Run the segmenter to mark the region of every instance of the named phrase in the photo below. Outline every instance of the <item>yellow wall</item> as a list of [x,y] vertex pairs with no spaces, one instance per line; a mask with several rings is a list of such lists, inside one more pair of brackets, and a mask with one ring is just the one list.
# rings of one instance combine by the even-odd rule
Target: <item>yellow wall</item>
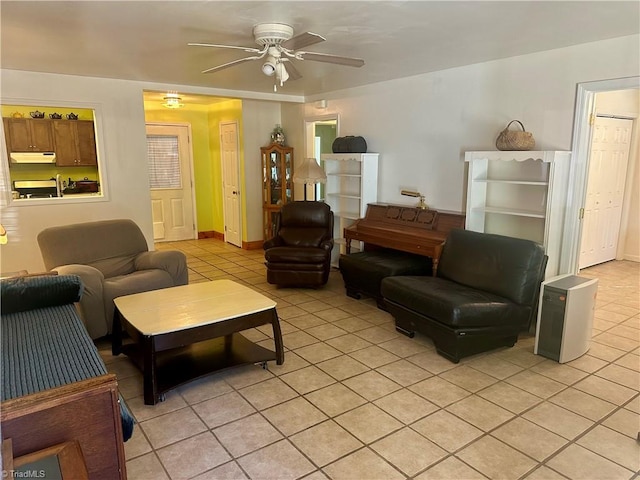
[[[152,122],[178,123],[191,125],[196,205],[196,213],[199,232],[224,232],[223,201],[219,130],[219,123],[226,121],[237,121],[240,133],[240,149],[242,144],[242,126],[241,122],[242,102],[238,100],[230,100],[210,105],[186,105],[182,108],[173,110],[158,107],[157,102],[145,102],[145,121]],[[243,153],[241,149],[239,159],[242,166],[243,160]]]

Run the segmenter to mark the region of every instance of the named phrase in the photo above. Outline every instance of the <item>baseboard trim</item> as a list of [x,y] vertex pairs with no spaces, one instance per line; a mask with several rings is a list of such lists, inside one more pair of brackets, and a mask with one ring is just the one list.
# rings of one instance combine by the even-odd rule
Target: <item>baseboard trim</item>
[[261,240],[257,241],[245,242],[243,240],[242,244],[242,248],[248,250],[259,250],[263,248],[263,243],[265,243]]
[[220,232],[212,231],[201,231],[203,232],[198,232],[198,239],[214,238],[215,239],[224,241],[224,234]]
[[625,259],[623,260],[627,260],[635,262],[640,262],[640,256],[638,255],[633,255],[625,254],[623,258]]

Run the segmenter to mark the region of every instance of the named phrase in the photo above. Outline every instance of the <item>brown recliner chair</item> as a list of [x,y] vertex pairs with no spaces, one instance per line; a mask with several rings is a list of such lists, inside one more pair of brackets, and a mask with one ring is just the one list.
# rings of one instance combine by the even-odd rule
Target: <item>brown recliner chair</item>
[[264,243],[268,283],[283,286],[314,287],[325,285],[328,280],[330,268],[331,251],[333,247],[333,230],[334,216],[328,205],[322,202],[308,201],[296,201],[284,205],[276,217],[275,236]]

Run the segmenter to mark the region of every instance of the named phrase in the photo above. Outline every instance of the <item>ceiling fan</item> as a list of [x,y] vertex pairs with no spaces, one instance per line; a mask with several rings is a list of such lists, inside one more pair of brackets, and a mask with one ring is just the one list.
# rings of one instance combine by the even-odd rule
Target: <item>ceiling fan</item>
[[[281,87],[287,79],[295,80],[302,77],[293,64],[291,60],[307,60],[356,67],[364,66],[364,60],[356,58],[313,52],[303,51],[299,49],[325,41],[325,38],[315,33],[307,32],[294,36],[294,29],[289,25],[278,23],[264,23],[254,26],[253,33],[255,41],[261,48],[205,43],[188,43],[189,46],[199,46],[220,48],[237,49],[254,55],[236,60],[204,70],[201,73],[212,73],[249,61],[265,59],[261,71],[268,76],[275,76]],[[273,91],[278,91],[275,83]]]

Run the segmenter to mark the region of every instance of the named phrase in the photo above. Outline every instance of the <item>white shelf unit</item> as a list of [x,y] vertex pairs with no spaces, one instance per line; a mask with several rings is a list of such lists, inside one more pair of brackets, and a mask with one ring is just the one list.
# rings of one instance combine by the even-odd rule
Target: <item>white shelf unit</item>
[[549,258],[545,277],[558,275],[559,257],[565,216],[571,152],[565,151],[471,151],[465,153],[465,161],[469,163],[468,173],[466,220],[466,229],[481,232],[491,233],[533,240],[543,245]]
[[[327,176],[324,199],[334,213],[334,246],[331,265],[337,267],[340,254],[346,254],[346,246],[344,238],[344,228],[353,224],[356,220],[365,216],[368,203],[377,203],[378,181],[378,167],[379,153],[346,153],[342,154],[321,154],[321,162]],[[363,247],[357,242],[352,242],[352,253],[359,250]]]

